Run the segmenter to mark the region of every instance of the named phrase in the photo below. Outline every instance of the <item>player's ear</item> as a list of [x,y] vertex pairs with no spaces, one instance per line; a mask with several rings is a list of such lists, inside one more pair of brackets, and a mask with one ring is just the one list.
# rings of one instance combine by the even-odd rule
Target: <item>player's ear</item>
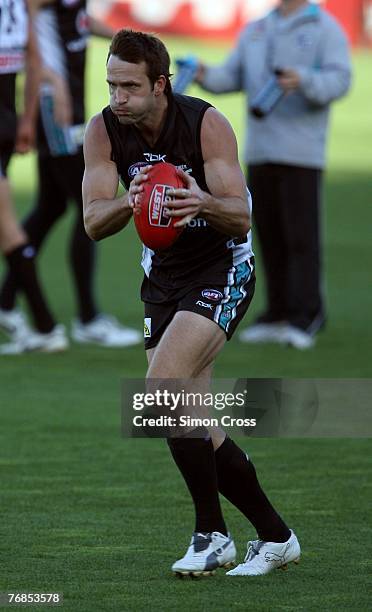
[[158,96],[165,92],[164,91],[166,86],[166,79],[164,75],[160,75],[154,84],[154,92],[156,96]]

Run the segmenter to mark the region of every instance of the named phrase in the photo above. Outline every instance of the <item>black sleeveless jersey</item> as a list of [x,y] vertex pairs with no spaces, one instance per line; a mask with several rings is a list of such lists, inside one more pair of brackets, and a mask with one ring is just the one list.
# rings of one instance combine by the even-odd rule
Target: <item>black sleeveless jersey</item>
[[[127,189],[141,166],[163,162],[169,162],[189,173],[194,177],[201,189],[209,192],[205,177],[200,138],[201,125],[205,112],[211,105],[203,100],[178,94],[171,94],[168,98],[168,107],[166,120],[162,131],[155,145],[151,147],[134,125],[121,125],[109,106],[103,110],[103,117],[112,148],[112,160],[116,163],[121,180]],[[157,302],[163,301],[162,296],[171,296],[172,291],[189,285],[190,281],[203,283],[212,281],[224,283],[228,272],[232,265],[234,247],[232,237],[222,233],[212,227],[202,218],[195,218],[187,225],[178,239],[169,249],[155,252],[144,246],[142,265],[146,275],[151,282],[147,284],[145,300]]]

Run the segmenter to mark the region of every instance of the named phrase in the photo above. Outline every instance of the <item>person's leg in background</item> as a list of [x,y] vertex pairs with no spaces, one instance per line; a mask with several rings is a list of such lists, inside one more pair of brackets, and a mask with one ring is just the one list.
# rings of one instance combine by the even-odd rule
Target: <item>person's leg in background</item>
[[248,185],[252,195],[253,205],[253,232],[259,243],[265,276],[266,294],[266,306],[264,311],[257,319],[255,323],[240,333],[240,339],[245,342],[279,342],[282,325],[287,311],[287,274],[288,258],[283,223],[283,214],[281,196],[279,188],[280,172],[280,166],[273,164],[258,164],[248,166]]
[[11,336],[11,343],[1,346],[0,354],[18,354],[32,350],[41,350],[49,352],[54,352],[65,350],[68,345],[63,326],[57,326],[42,291],[36,270],[35,261],[35,250],[24,230],[20,227],[16,219],[12,203],[9,183],[6,174],[7,167],[11,154],[4,154],[3,147],[0,163],[0,248],[7,261],[10,273],[25,296],[37,332],[33,332],[25,322],[24,318],[17,311],[4,309],[0,310],[0,327]]
[[[95,256],[96,244],[88,238],[83,224],[81,187],[84,170],[84,160],[82,149],[78,154],[61,156],[38,155],[39,191],[35,208],[25,221],[24,226],[33,244],[39,250],[56,221],[65,213],[68,201],[71,197],[77,207],[74,227],[72,231],[70,245],[70,262],[78,308],[78,320],[74,322],[72,330],[73,339],[79,342],[121,347],[136,344],[142,339],[138,331],[123,326],[113,317],[99,313],[94,294]],[[14,308],[17,289],[17,282],[14,276],[9,273],[3,284],[0,294],[0,308],[9,311]]]
[[282,171],[282,179],[280,183],[281,198],[284,204],[283,213],[284,228],[288,254],[288,281],[287,288],[288,308],[285,318],[289,324],[284,334],[288,343],[299,348],[310,348],[314,342],[313,337],[325,322],[325,309],[321,286],[322,282],[321,203],[322,171],[317,169],[285,166]]
[[96,299],[95,284],[96,268],[95,264],[97,251],[96,244],[86,235],[83,219],[82,182],[85,168],[83,152],[81,148],[77,154],[58,158],[58,172],[55,172],[56,182],[60,176],[68,176],[69,195],[77,207],[74,226],[72,231],[69,250],[71,269],[78,309],[78,318],[72,323],[72,336],[75,341],[81,343],[90,343],[110,347],[124,347],[137,344],[142,340],[141,335],[137,330],[124,326],[114,317],[101,312]]
[[[77,208],[69,243],[69,259],[79,318],[84,323],[91,322],[98,313],[98,309],[94,295],[94,284],[96,244],[88,238],[84,228],[82,210],[82,180],[84,172],[84,160],[82,150],[77,154],[52,157],[52,156],[39,157],[39,175],[40,195],[37,215],[36,210],[33,219],[26,222],[26,228],[31,221],[33,226],[31,235],[37,236],[41,228],[46,227],[51,216],[50,210],[54,209],[55,219],[64,211],[70,199],[76,204]],[[61,196],[65,205],[64,210],[61,210],[60,201]],[[56,200],[54,194],[60,194]]]
[[[58,219],[65,213],[67,205],[67,198],[64,189],[56,189],[53,173],[53,168],[50,163],[51,158],[46,156],[42,157],[38,156],[38,191],[35,205],[33,209],[23,222],[23,227],[37,253],[38,252],[48,234]],[[16,276],[9,271],[2,283],[0,294],[0,308],[6,311],[10,311],[15,308],[17,293],[19,289]]]

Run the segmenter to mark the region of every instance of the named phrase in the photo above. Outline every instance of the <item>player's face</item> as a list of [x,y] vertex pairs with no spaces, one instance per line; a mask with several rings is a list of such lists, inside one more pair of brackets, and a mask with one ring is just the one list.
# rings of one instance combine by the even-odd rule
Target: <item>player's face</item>
[[116,56],[111,55],[107,64],[107,81],[109,85],[110,97],[110,106],[112,111],[118,118],[119,122],[126,125],[139,123],[147,118],[151,113],[155,106],[155,93],[146,71],[146,65],[144,61],[138,64],[126,62],[121,60]]

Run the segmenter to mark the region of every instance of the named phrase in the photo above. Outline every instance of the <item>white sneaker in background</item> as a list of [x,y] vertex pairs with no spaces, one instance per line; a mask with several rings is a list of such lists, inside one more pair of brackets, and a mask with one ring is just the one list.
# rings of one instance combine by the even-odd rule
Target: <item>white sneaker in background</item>
[[213,575],[218,567],[230,567],[234,564],[236,556],[236,549],[233,541],[230,535],[226,536],[218,532],[206,533],[196,533],[193,534],[190,545],[184,557],[175,562],[172,566],[172,571],[181,577],[189,575],[194,576],[206,576]]
[[66,334],[65,327],[62,325],[56,325],[48,334],[43,334],[30,329],[20,331],[20,329],[13,335],[12,342],[0,345],[0,355],[17,355],[29,352],[40,352],[53,353],[65,351],[69,346],[69,341]]
[[311,335],[305,331],[289,324],[284,326],[281,332],[281,343],[302,350],[306,350],[312,348],[315,344],[315,338]]
[[241,331],[239,338],[241,342],[254,344],[265,343],[282,343],[282,332],[287,323],[281,322],[273,322],[271,323],[257,323]]
[[301,552],[300,546],[297,537],[291,529],[291,535],[287,542],[281,543],[267,542],[260,540],[252,541],[248,542],[247,554],[242,564],[227,572],[226,576],[254,576],[267,574],[274,569],[287,569],[288,563],[293,562],[298,565]]
[[26,317],[23,312],[17,309],[7,310],[0,309],[0,329],[9,335],[12,336],[17,333],[21,333],[30,330]]
[[99,314],[93,320],[88,323],[84,324],[77,320],[73,321],[71,333],[72,337],[77,343],[90,344],[95,344],[107,347],[126,347],[138,344],[142,341],[142,336],[137,330],[123,326],[119,322],[115,317],[104,314]]

